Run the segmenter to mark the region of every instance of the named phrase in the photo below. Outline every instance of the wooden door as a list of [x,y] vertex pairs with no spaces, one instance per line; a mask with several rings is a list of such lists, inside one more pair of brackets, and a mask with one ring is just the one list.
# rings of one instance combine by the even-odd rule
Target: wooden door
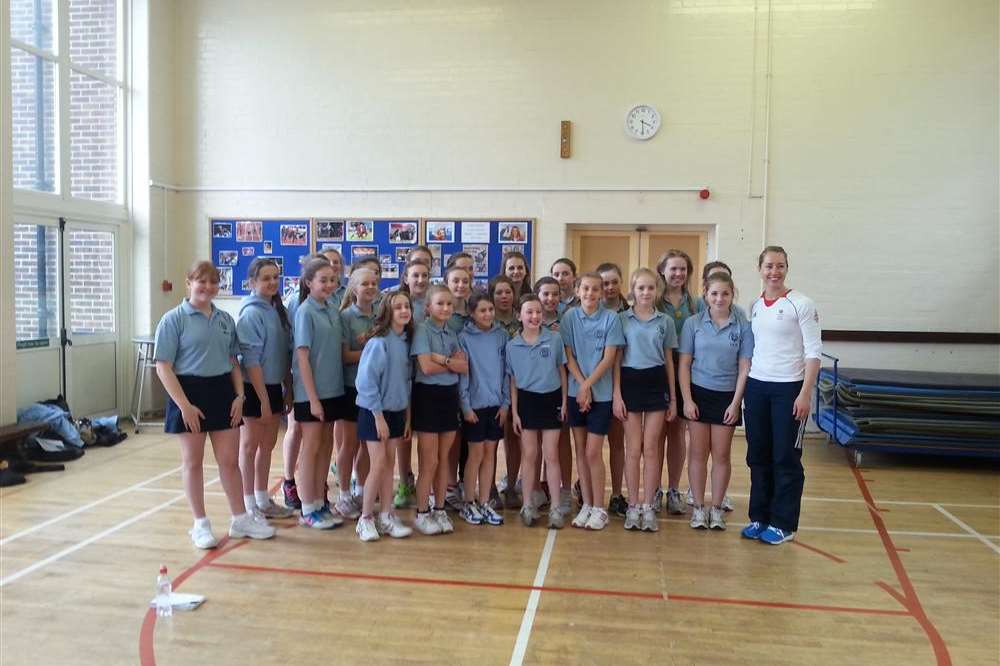
[[571,256],[577,265],[579,273],[595,270],[599,264],[606,262],[616,263],[622,268],[623,276],[628,276],[634,268],[639,267],[639,233],[632,230],[605,230],[573,229],[570,236],[571,248]]
[[640,253],[641,264],[656,271],[656,264],[661,255],[671,249],[678,249],[687,253],[691,258],[694,268],[691,284],[692,290],[700,289],[700,277],[701,271],[707,260],[707,239],[704,232],[687,232],[649,231],[641,232]]

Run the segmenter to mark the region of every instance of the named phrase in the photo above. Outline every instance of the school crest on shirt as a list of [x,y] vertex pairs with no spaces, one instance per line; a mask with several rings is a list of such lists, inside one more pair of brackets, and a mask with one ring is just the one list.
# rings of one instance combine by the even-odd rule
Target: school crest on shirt
[[540,348],[540,356],[543,358],[548,358],[551,353],[551,349],[549,345],[545,345]]
[[225,318],[220,317],[218,321],[218,326],[223,333],[229,335],[231,332],[230,328],[229,323]]
[[731,347],[737,347],[739,344],[739,331],[733,331],[729,334],[729,338]]

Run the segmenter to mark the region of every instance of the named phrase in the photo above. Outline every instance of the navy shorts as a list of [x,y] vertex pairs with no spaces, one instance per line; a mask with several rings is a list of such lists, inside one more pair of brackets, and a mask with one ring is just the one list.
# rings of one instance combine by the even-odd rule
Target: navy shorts
[[590,409],[586,412],[581,412],[575,397],[570,396],[568,400],[569,423],[572,428],[585,427],[590,434],[607,435],[609,430],[612,416],[612,402],[608,401],[600,402],[592,402]]
[[[189,375],[177,375],[178,381],[188,401],[202,412],[204,416],[200,421],[201,433],[232,429],[230,414],[236,396],[230,373],[211,377],[204,377]],[[177,434],[191,432],[184,423],[180,409],[168,395],[166,407],[164,429],[166,433]]]
[[[730,425],[724,423],[724,417],[725,411],[732,402],[735,391],[718,391],[707,389],[692,383],[691,387],[692,399],[697,406],[699,414],[697,422],[719,425]],[[731,425],[734,427],[742,424],[742,412],[740,408],[737,412],[737,421]]]
[[473,410],[478,418],[478,423],[471,423],[463,419],[463,433],[465,441],[469,443],[477,443],[487,441],[496,442],[503,438],[503,424],[497,422],[496,418],[500,407],[487,407]]
[[625,366],[621,366],[621,384],[620,391],[627,410],[631,413],[665,411],[669,403],[669,388],[666,376],[665,365],[642,369],[638,369]]
[[[358,440],[362,442],[380,442],[375,423],[375,416],[372,411],[358,407],[357,430]],[[389,427],[389,439],[400,438],[404,435],[406,423],[406,409],[397,411],[383,411],[382,413]]]
[[447,385],[424,384],[415,382],[413,386],[411,408],[412,428],[413,432],[436,433],[446,433],[460,430],[459,416],[460,412],[460,407],[457,384]]
[[562,428],[563,424],[559,417],[562,405],[562,389],[560,388],[551,392],[541,393],[518,389],[518,410],[522,428],[529,430],[557,430]]
[[[344,419],[347,411],[347,406],[346,396],[320,399],[324,414],[323,422],[330,423]],[[294,402],[294,415],[297,422],[302,423],[319,422],[319,420],[311,414],[309,401]]]
[[[242,412],[244,417],[257,418],[261,417],[261,403],[252,384],[248,383],[244,383],[244,393],[246,397]],[[280,415],[284,412],[283,389],[282,384],[266,384],[265,386],[271,411],[273,415]]]
[[357,391],[355,387],[347,386],[345,384],[345,397],[344,414],[343,419],[350,422],[357,422],[359,417],[359,409],[360,409],[356,403],[357,397]]

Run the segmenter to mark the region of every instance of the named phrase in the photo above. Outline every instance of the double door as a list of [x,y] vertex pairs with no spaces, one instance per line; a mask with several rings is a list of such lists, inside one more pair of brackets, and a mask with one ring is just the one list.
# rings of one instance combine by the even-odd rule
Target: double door
[[570,226],[569,231],[570,256],[578,266],[579,272],[594,270],[599,264],[606,262],[616,263],[622,268],[624,285],[622,290],[627,290],[627,283],[632,272],[639,267],[647,267],[655,271],[658,259],[670,249],[680,249],[690,256],[694,265],[694,273],[692,277],[692,289],[698,290],[700,273],[707,260],[709,236],[707,231],[681,231],[661,228],[640,230],[629,228],[578,226]]

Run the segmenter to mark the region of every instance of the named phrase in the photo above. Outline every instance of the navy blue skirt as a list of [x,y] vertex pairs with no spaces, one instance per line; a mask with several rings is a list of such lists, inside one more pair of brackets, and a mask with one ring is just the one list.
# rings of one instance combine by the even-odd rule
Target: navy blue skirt
[[[246,397],[243,409],[243,417],[258,418],[261,416],[261,404],[256,391],[252,384],[248,383],[244,383],[244,393]],[[281,384],[265,384],[269,405],[273,415],[281,415],[284,411],[283,388]]]
[[642,369],[638,369],[625,366],[621,367],[621,382],[620,391],[627,410],[631,413],[653,412],[666,410],[669,403],[669,388],[664,365]]
[[[357,434],[360,442],[380,442],[375,423],[375,416],[373,412],[364,408],[358,408],[357,427]],[[405,431],[406,409],[397,411],[383,411],[382,413],[389,427],[389,439],[401,438]]]
[[718,391],[707,389],[692,383],[691,387],[692,399],[698,409],[699,415],[697,421],[699,422],[717,425],[725,425],[734,427],[742,424],[742,410],[737,410],[737,419],[735,423],[731,424],[724,423],[724,417],[725,411],[731,403],[735,395],[735,391]]
[[[201,432],[210,432],[232,429],[230,413],[236,396],[230,373],[225,374],[212,377],[204,377],[189,375],[177,375],[178,381],[188,401],[203,412],[204,417],[200,421]],[[191,432],[184,423],[180,408],[168,395],[166,407],[164,429],[166,433],[178,434]]]
[[478,423],[471,423],[463,419],[462,427],[465,440],[469,443],[478,443],[486,441],[496,442],[503,438],[503,425],[496,420],[500,407],[487,407],[473,410],[478,419]]

